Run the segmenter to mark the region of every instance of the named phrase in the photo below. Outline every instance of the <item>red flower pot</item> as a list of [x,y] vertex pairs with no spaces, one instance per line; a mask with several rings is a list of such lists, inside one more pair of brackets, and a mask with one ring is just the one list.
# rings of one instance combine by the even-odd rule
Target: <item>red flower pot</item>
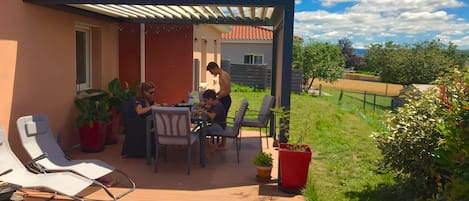
[[113,108],[113,109],[109,110],[111,111],[111,117],[110,115],[111,123],[107,125],[106,133],[105,138],[105,143],[106,145],[115,144],[118,142],[118,136],[120,128],[120,120],[121,116],[119,111]]
[[291,145],[284,143],[279,143],[279,152],[281,187],[282,188],[288,191],[298,191],[302,189],[306,184],[308,173],[309,166],[311,159],[312,153],[310,147],[307,145],[301,145],[307,151],[299,151],[291,149]]
[[103,132],[106,127],[102,127],[104,126],[98,122],[94,122],[90,128],[89,124],[85,124],[79,128],[80,140],[80,147],[83,152],[99,152],[103,150],[104,150],[104,132]]

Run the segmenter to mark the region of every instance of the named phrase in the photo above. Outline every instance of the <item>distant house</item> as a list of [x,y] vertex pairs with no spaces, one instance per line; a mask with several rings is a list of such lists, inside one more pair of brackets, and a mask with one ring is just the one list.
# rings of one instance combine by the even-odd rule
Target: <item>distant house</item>
[[273,34],[272,30],[263,27],[255,26],[232,26],[232,30],[229,32],[221,34],[221,59],[230,61],[230,63],[235,64],[267,64],[271,69],[272,61],[272,44]]

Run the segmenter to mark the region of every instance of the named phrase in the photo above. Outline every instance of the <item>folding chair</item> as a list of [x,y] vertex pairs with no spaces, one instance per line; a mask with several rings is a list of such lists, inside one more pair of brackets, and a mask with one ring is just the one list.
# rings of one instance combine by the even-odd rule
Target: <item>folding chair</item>
[[[272,113],[271,108],[273,107],[275,100],[274,96],[269,95],[265,95],[260,109],[257,111],[258,113],[256,118],[250,118],[248,117],[243,119],[242,124],[242,126],[259,128],[259,132],[261,149],[262,149],[262,128],[265,128],[266,132],[266,138],[267,148],[269,147],[268,138],[269,136],[267,130]],[[247,109],[249,110],[246,112],[254,111],[256,110]]]
[[46,153],[47,157],[44,157],[29,165],[30,168],[35,169],[39,172],[52,172],[69,171],[94,180],[96,182],[101,183],[96,180],[114,171],[124,176],[128,181],[130,185],[129,190],[119,195],[113,195],[106,186],[104,190],[111,196],[119,199],[131,192],[135,190],[135,183],[127,174],[100,160],[70,160],[65,154],[57,143],[52,133],[47,115],[29,115],[21,117],[17,120],[17,125],[22,143],[24,148],[31,158],[36,158]]
[[241,103],[240,107],[237,112],[232,126],[227,126],[224,132],[218,133],[208,133],[205,135],[210,136],[216,136],[221,137],[232,138],[235,140],[235,144],[237,153],[237,161],[239,164],[239,151],[241,144],[241,138],[239,134],[240,132],[241,124],[244,118],[247,109],[248,103],[247,99],[243,99]]
[[[77,196],[77,194],[94,183],[103,187],[101,184],[82,176],[69,172],[46,173],[42,174],[36,174],[29,172],[26,168],[16,156],[11,149],[8,141],[5,135],[3,127],[1,125],[0,128],[0,180],[12,184],[20,186],[22,188],[44,188],[50,191],[71,197],[75,200],[85,200],[82,198]],[[54,198],[55,194],[50,197],[50,199]],[[116,200],[114,196],[112,200]]]

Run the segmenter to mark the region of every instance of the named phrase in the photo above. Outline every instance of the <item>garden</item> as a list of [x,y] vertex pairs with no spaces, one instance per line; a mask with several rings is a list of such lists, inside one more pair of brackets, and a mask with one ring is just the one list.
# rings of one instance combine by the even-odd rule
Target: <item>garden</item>
[[[435,84],[442,87],[427,92],[420,96],[409,96],[409,104],[393,112],[381,109],[373,110],[362,110],[362,100],[338,101],[337,97],[340,92],[335,89],[323,89],[333,96],[314,96],[307,94],[291,94],[291,140],[295,140],[295,133],[306,133],[304,142],[311,146],[313,154],[307,187],[302,191],[307,200],[454,200],[467,200],[469,190],[468,137],[466,125],[468,99],[464,75],[456,70],[444,76],[439,78]],[[243,98],[247,98],[251,105],[259,105],[263,95],[269,91],[250,90],[236,85],[233,89],[233,108]]]

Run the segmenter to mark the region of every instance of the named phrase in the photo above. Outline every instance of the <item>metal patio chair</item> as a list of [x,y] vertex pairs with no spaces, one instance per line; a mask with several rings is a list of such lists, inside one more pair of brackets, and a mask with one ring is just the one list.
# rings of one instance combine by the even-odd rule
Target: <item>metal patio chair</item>
[[[135,183],[127,174],[100,160],[70,160],[62,150],[56,141],[53,135],[47,115],[38,114],[40,115],[29,115],[18,118],[17,122],[17,126],[20,134],[21,144],[32,159],[45,155],[47,156],[27,165],[28,167],[40,173],[47,172],[72,172],[90,179],[91,179],[105,187],[103,188],[108,194],[116,199],[119,199],[131,192],[135,190]],[[119,173],[125,177],[130,185],[129,190],[119,195],[114,195],[105,185],[98,181],[98,179],[113,172]]]

